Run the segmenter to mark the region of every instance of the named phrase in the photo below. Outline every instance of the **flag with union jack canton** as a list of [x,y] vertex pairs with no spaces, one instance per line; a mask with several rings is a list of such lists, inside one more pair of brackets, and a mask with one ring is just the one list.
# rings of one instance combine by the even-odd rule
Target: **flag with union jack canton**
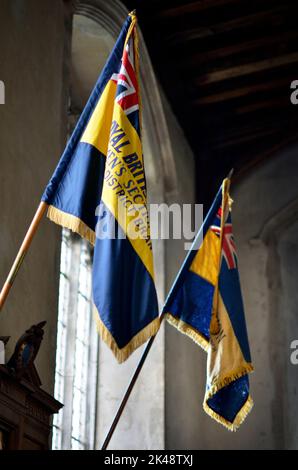
[[141,137],[138,73],[138,51],[135,13],[131,13],[124,24],[114,48],[95,86],[55,171],[41,199],[49,204],[48,216],[51,220],[76,232],[94,244],[92,284],[93,298],[96,309],[96,318],[101,336],[111,349],[119,362],[124,361],[139,346],[158,331],[159,325],[158,306],[154,280],[152,247],[147,209],[147,196]]
[[[249,383],[247,374],[253,370],[247,334],[241,292],[235,243],[233,235],[231,213],[231,200],[229,194],[230,180],[225,179],[196,239],[193,246],[188,255],[178,277],[174,290],[170,293],[163,310],[169,322],[182,332],[190,337],[207,352],[207,379],[206,390],[203,407],[209,415],[232,431],[236,430],[249,412],[253,405],[249,392]],[[198,249],[197,245],[198,241],[203,234],[203,240]]]

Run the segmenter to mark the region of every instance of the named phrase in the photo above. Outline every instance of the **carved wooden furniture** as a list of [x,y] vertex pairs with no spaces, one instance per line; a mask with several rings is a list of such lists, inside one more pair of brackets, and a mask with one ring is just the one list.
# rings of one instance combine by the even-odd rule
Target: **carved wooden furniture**
[[56,400],[50,395],[40,388],[41,383],[34,364],[30,369],[20,380],[4,365],[0,365],[0,449],[9,450],[46,450],[50,448],[51,418],[52,414],[57,413],[63,405]]

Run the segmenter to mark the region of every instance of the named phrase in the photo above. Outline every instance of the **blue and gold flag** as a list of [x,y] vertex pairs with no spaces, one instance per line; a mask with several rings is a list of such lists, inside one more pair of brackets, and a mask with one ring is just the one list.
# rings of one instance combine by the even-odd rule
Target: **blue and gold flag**
[[136,17],[132,12],[126,20],[113,50],[94,88],[83,112],[54,173],[41,199],[49,204],[48,217],[53,221],[76,232],[95,245],[92,277],[93,299],[98,312],[97,319],[100,333],[104,341],[109,345],[119,362],[123,361],[139,346],[156,333],[159,327],[158,308],[154,279],[152,248],[147,207],[146,185],[142,151],[140,113],[140,101],[138,77],[138,52],[136,22]]
[[[165,305],[163,311],[166,315],[168,321],[180,331],[190,337],[207,352],[207,382],[203,408],[209,415],[232,431],[237,429],[252,407],[253,403],[249,393],[249,383],[247,374],[253,370],[250,353],[244,314],[240,285],[236,252],[232,228],[231,213],[231,200],[229,194],[230,179],[225,179],[221,188],[188,255]],[[198,247],[199,241],[202,236],[202,244]]]

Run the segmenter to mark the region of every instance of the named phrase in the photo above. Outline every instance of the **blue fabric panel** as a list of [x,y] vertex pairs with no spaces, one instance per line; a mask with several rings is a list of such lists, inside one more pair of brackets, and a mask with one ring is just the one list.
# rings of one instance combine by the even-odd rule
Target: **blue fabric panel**
[[244,357],[247,362],[251,362],[251,358],[247,333],[241,290],[238,269],[229,269],[224,258],[223,259],[219,279],[219,290],[233,327],[234,332],[237,338]]
[[[93,299],[101,319],[114,338],[119,348],[123,348],[136,334],[158,316],[158,309],[156,293],[154,283],[150,275],[128,239],[124,238],[124,233],[114,218],[116,230],[120,238],[110,239],[96,239],[93,263]],[[114,217],[106,207],[105,211],[110,213],[109,221]]]
[[193,272],[189,271],[185,279],[184,283],[177,292],[175,297],[172,302],[168,307],[168,311],[173,315],[194,328],[202,334],[208,339],[210,338],[209,330],[210,326],[214,290],[214,286]]
[[52,200],[52,205],[61,210],[67,213],[75,216],[81,219],[89,227],[95,231],[96,221],[95,210],[99,203],[101,198],[105,164],[106,159],[96,148],[89,144],[81,142],[78,146],[63,178],[60,183]]
[[228,421],[232,423],[239,411],[244,405],[248,398],[249,394],[249,382],[248,377],[249,376],[245,375],[220,390],[211,398],[207,402],[208,406],[214,411]]

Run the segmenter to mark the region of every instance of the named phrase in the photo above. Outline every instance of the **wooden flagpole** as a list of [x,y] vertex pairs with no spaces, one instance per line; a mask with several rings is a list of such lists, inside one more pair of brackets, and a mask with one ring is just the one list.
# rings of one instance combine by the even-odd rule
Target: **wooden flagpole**
[[[146,346],[139,362],[123,397],[117,412],[110,428],[102,446],[100,450],[106,450],[109,444],[115,430],[124,410],[131,393],[141,371],[150,350],[157,335],[151,337]],[[177,281],[186,263],[188,256],[183,263],[178,273],[170,291],[165,301],[164,308],[168,302],[170,297],[174,295],[176,289]],[[231,180],[234,171],[233,167],[226,178]],[[166,312],[163,310],[160,316],[160,323],[164,319]],[[203,231],[204,221],[203,223],[199,232]],[[206,219],[208,218],[208,213]]]
[[20,268],[27,252],[29,249],[32,240],[36,232],[40,222],[48,206],[46,202],[40,202],[29,228],[27,232],[17,255],[7,278],[4,284],[0,294],[0,312],[3,306],[12,286]]

